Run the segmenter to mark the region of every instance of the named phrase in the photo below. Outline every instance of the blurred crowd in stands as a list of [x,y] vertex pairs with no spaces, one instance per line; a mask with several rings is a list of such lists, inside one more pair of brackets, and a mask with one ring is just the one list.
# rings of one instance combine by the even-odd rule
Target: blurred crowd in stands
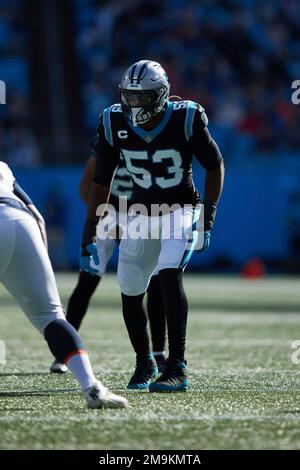
[[[87,138],[93,135],[100,112],[107,106],[119,100],[117,86],[126,67],[136,60],[148,58],[161,62],[168,72],[172,86],[171,93],[200,102],[206,109],[209,118],[210,128],[228,161],[233,158],[250,160],[249,156],[257,153],[273,156],[277,153],[296,152],[300,149],[300,107],[291,104],[292,81],[300,78],[300,0],[292,0],[72,0],[76,35],[76,53],[78,57],[78,73],[83,104],[83,128]],[[26,48],[26,25],[22,16],[22,0],[0,0],[0,79],[6,82],[9,106],[0,105],[0,157],[15,166],[36,167],[41,161],[41,153],[34,134],[33,118],[34,108],[30,95],[30,65]]]
[[8,105],[0,105],[0,159],[5,161],[14,166],[19,166],[30,167],[38,165],[40,160],[40,151],[33,132],[31,118],[32,108],[29,103],[30,99],[29,66],[27,56],[25,34],[25,25],[23,24],[21,4],[21,0],[0,0],[0,79],[6,83],[6,98]]
[[257,152],[273,155],[277,152],[294,151],[300,149],[300,117],[299,108],[291,103],[291,82],[300,78],[300,0],[162,0],[111,0],[106,2],[94,0],[76,0],[77,46],[81,63],[82,92],[86,110],[85,121],[87,132],[93,132],[100,110],[118,100],[117,85],[123,72],[129,64],[142,58],[152,59],[161,62],[168,72],[172,87],[171,93],[200,102],[206,109],[214,135],[229,158],[233,155],[244,157]]

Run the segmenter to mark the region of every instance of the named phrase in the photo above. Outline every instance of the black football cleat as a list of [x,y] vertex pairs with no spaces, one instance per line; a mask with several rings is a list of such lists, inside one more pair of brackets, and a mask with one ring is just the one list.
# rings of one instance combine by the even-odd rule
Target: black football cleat
[[149,385],[149,392],[164,392],[168,393],[177,392],[183,392],[187,390],[189,384],[186,363],[186,361],[182,362],[183,361],[171,362],[168,360],[165,372],[154,382]]
[[158,369],[154,358],[153,353],[150,353],[148,359],[143,361],[137,360],[136,367],[134,373],[131,378],[128,384],[127,388],[133,390],[148,390],[149,385],[152,379],[154,379],[158,373]]

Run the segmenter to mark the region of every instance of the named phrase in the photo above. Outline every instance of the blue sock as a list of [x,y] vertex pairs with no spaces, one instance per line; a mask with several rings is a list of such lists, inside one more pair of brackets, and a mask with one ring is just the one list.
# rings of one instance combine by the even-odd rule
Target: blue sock
[[46,327],[44,333],[45,338],[52,353],[60,362],[65,363],[80,384],[83,390],[95,384],[97,380],[94,375],[87,352],[85,351],[83,343],[80,336],[73,326],[65,320],[55,320]]
[[44,336],[48,344],[49,348],[51,352],[60,362],[64,363],[67,357],[77,351],[85,350],[83,343],[80,336],[73,326],[65,320],[59,319],[60,320],[55,320],[48,325],[47,326],[44,331]]

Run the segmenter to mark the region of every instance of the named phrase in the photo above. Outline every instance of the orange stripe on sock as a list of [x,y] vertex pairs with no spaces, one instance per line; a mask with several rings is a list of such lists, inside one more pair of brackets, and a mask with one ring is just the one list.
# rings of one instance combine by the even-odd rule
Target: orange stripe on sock
[[83,354],[87,355],[88,354],[86,350],[80,349],[76,349],[78,350],[75,350],[67,355],[64,360],[64,362],[65,366],[72,356],[73,357],[75,355],[79,354]]

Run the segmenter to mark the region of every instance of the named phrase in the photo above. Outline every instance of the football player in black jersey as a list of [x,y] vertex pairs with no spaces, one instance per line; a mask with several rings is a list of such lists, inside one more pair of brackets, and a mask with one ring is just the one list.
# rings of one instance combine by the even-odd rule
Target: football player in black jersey
[[[119,240],[108,238],[102,240],[97,240],[97,245],[100,261],[97,276],[92,275],[88,272],[80,270],[77,284],[69,300],[67,308],[66,317],[69,323],[78,331],[82,321],[87,311],[90,300],[106,270],[107,264],[114,250],[116,244]],[[161,284],[158,273],[154,273],[149,284],[147,291],[147,310],[150,326],[153,352],[158,368],[159,372],[164,372],[166,365],[165,349],[166,329],[166,318],[163,306],[163,300]],[[122,159],[113,180],[109,202],[118,212],[119,206],[119,197],[126,197],[130,202],[132,199],[132,194],[133,186],[131,176],[126,167],[125,163]],[[90,156],[85,167],[84,173],[81,180],[79,190],[81,199],[87,204],[96,165],[96,156],[97,136],[92,142],[91,147]],[[68,371],[66,365],[55,359],[50,367],[50,372],[55,373],[64,373]]]
[[[120,103],[104,110],[98,129],[97,160],[95,174],[89,197],[87,217],[82,236],[81,268],[95,274],[95,267],[99,262],[95,241],[96,229],[99,219],[105,212],[113,176],[122,156],[133,181],[133,197],[139,209],[134,211],[120,245],[118,269],[118,280],[121,290],[123,314],[131,342],[136,354],[136,367],[128,385],[128,389],[148,389],[152,392],[172,392],[185,391],[188,386],[187,370],[185,356],[186,329],[188,308],[182,281],[183,271],[188,262],[195,247],[200,248],[197,239],[202,239],[201,250],[208,249],[217,206],[222,190],[224,175],[223,160],[217,145],[212,138],[207,128],[207,118],[202,106],[192,101],[173,102],[169,100],[170,85],[166,73],[159,63],[143,59],[129,67],[120,84]],[[163,289],[164,303],[167,319],[169,351],[166,371],[153,382],[157,370],[155,360],[151,352],[147,326],[147,315],[142,301],[152,274],[157,269]],[[204,205],[200,206],[200,196],[194,185],[191,164],[194,155],[205,170],[205,184]],[[203,212],[204,216],[204,230],[200,231]],[[135,235],[137,225],[140,229],[139,237]]]

